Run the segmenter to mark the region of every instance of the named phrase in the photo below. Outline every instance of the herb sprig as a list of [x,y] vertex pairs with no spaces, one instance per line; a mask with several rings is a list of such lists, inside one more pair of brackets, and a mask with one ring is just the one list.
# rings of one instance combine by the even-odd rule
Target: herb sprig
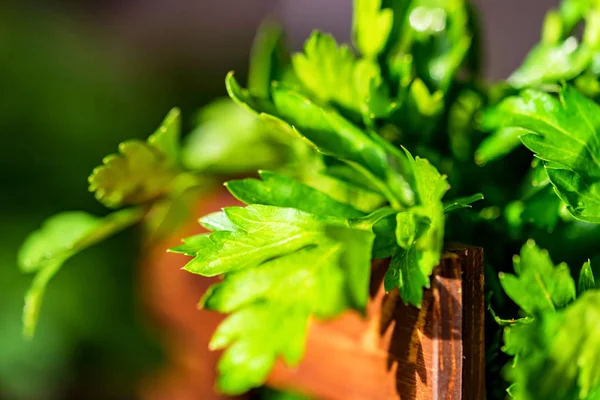
[[[219,364],[218,389],[234,395],[263,384],[277,358],[292,366],[301,362],[310,319],[331,319],[348,310],[363,312],[367,304],[371,259],[390,258],[384,281],[385,290],[398,290],[404,303],[419,307],[433,271],[441,256],[445,240],[481,245],[486,251],[486,277],[491,319],[486,324],[488,360],[488,399],[503,399],[508,394],[519,400],[568,399],[599,399],[600,312],[597,286],[600,224],[600,3],[595,0],[565,0],[547,15],[540,40],[521,65],[504,83],[485,85],[479,75],[480,34],[473,7],[465,0],[355,0],[352,44],[340,44],[329,34],[314,31],[300,52],[289,54],[281,28],[270,22],[261,27],[253,48],[247,89],[230,72],[224,81],[230,99],[222,99],[200,111],[193,131],[179,144],[180,114],[174,109],[148,141],[127,141],[90,176],[90,187],[98,200],[110,208],[128,207],[101,218],[78,212],[55,215],[24,242],[19,261],[23,271],[37,273],[25,304],[25,332],[32,336],[45,285],[69,257],[108,236],[139,222],[144,223],[148,243],[177,230],[177,222],[189,217],[186,210],[204,192],[231,175],[250,175],[259,170],[258,177],[230,180],[226,189],[244,204],[202,217],[199,223],[212,232],[191,237],[171,250],[192,257],[184,268],[191,273],[223,278],[202,297],[199,306],[229,315],[215,333],[209,347],[225,350]],[[576,26],[584,23],[583,36],[578,39]],[[520,251],[511,270],[509,257]],[[567,261],[556,266],[551,259]],[[583,264],[580,271],[568,267]]]

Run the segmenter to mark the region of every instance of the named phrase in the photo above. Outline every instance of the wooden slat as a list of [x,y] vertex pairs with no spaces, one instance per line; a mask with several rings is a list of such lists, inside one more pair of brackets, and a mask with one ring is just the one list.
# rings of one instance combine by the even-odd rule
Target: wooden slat
[[458,256],[461,260],[463,312],[462,331],[463,363],[462,379],[464,383],[462,393],[462,400],[478,400],[485,399],[485,342],[484,319],[485,311],[484,294],[483,250],[480,248],[456,245],[449,245],[448,250]]
[[448,250],[433,275],[430,289],[425,291],[422,307],[418,309],[401,303],[397,290],[386,294],[381,283],[387,266],[381,262],[373,268],[372,297],[365,320],[355,313],[348,313],[328,323],[312,322],[305,356],[299,367],[291,370],[279,362],[269,379],[269,384],[275,387],[292,390],[321,399],[340,400],[400,399],[405,400],[432,400],[484,399],[483,304],[483,254],[481,249],[454,246]]

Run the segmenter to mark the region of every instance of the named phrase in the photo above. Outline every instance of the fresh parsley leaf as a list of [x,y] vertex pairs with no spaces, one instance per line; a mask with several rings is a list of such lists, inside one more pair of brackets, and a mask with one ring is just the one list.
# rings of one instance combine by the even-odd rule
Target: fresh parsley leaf
[[526,226],[530,224],[540,229],[546,230],[548,232],[553,232],[559,221],[561,216],[563,205],[562,201],[557,197],[549,180],[547,172],[542,163],[539,159],[534,159],[532,165],[523,182],[521,190],[523,194],[521,198],[508,204],[505,210],[506,219],[512,231],[512,236],[519,239],[523,233]]
[[[555,83],[573,79],[589,68],[595,55],[600,48],[599,30],[600,26],[600,5],[575,0],[577,1],[564,1],[559,12],[550,11],[547,15],[543,30],[542,42],[534,47],[528,55],[521,66],[509,77],[508,82],[518,88],[537,86],[542,84]],[[575,36],[569,36],[575,25],[584,17],[586,21],[586,27],[581,44]]]
[[[277,359],[280,355],[289,366],[297,365],[302,357],[306,338],[309,313],[303,304],[299,303],[297,308],[291,307],[287,304],[264,304],[258,301],[244,306],[230,316],[217,328],[209,345],[210,349],[217,350],[226,348],[218,363],[217,369],[219,374],[217,380],[217,388],[224,393],[232,395],[241,394],[252,388],[262,386]],[[318,263],[320,254],[312,260]]]
[[538,191],[534,193],[523,201],[524,206],[521,214],[521,218],[524,223],[530,223],[542,229],[552,232],[558,223],[560,215],[560,210],[563,204],[554,192],[551,185],[546,185]]
[[384,278],[384,285],[387,292],[398,285],[403,302],[417,306],[421,305],[423,288],[429,286],[429,278],[434,268],[439,262],[443,246],[444,230],[444,206],[441,200],[448,189],[446,177],[442,175],[425,159],[411,157],[416,175],[417,191],[420,200],[419,204],[397,214],[396,239],[399,246],[393,254],[389,269]]
[[444,110],[445,101],[443,92],[439,90],[431,92],[420,78],[415,78],[409,88],[407,96],[405,101],[399,112],[403,120],[403,124],[407,127],[410,132],[418,133],[420,135],[428,135],[436,126],[438,122],[438,118]]
[[185,270],[205,276],[215,276],[232,270],[243,269],[277,256],[298,250],[304,247],[316,244],[323,231],[324,223],[346,226],[350,223],[347,219],[335,217],[320,217],[290,208],[259,205],[252,205],[245,207],[229,207],[224,210],[225,215],[238,229],[234,231],[218,231],[211,235],[212,245],[201,249],[193,260],[186,265]]
[[560,168],[552,168],[548,164],[546,167],[548,174],[557,194],[563,202],[567,204],[567,210],[576,218],[585,221],[595,223],[600,223],[600,182],[594,180],[591,182],[575,172]]
[[511,389],[512,396],[517,399],[530,400],[570,400],[574,399],[595,400],[600,386],[600,359],[598,355],[600,351],[600,292],[594,290],[588,292],[564,310],[554,313],[543,314],[532,323],[522,326],[512,333],[510,339],[511,347],[518,350],[522,353],[515,364],[506,368],[506,375],[514,384]]
[[23,244],[19,252],[18,259],[20,267],[24,272],[37,272],[32,284],[25,297],[25,305],[23,315],[24,335],[31,338],[34,334],[43,297],[48,282],[58,271],[65,261],[82,250],[93,245],[118,232],[140,221],[143,215],[143,210],[135,208],[117,211],[103,218],[94,216],[84,212],[66,212],[55,215],[44,222],[41,229],[30,234]]
[[43,228],[30,234],[20,248],[18,256],[18,262],[20,267],[23,272],[35,272],[48,266],[57,260],[61,260],[69,255],[73,247],[80,239],[96,229],[99,223],[100,219],[84,212],[65,212],[49,218],[43,223]]
[[156,132],[148,138],[147,142],[136,140],[128,140],[119,145],[119,154],[105,157],[102,165],[94,169],[89,178],[89,190],[93,192],[98,200],[107,206],[114,208],[134,204],[142,204],[154,200],[167,192],[169,185],[178,173],[179,153],[180,113],[178,109],[172,109]]
[[204,107],[197,115],[195,128],[185,139],[185,143],[182,150],[182,164],[189,169],[211,173],[232,174],[254,171],[259,168],[266,168],[275,167],[283,164],[289,155],[289,146],[282,142],[282,137],[276,132],[274,128],[260,119],[254,114],[229,99],[220,99]]
[[373,245],[373,252],[372,259],[380,259],[392,257],[398,246],[396,238],[396,215],[391,215],[378,221],[373,227],[373,231],[375,235],[375,239]]
[[[497,160],[510,153],[521,145],[520,137],[528,132],[523,129],[515,127],[505,127],[497,130],[487,137],[481,142],[474,155],[476,164],[483,166],[489,162]],[[493,130],[497,126],[496,122],[492,122],[492,117],[483,117],[482,124],[483,129],[488,130]]]
[[514,87],[521,88],[535,86],[545,83],[555,83],[565,80],[571,80],[584,71],[589,65],[592,59],[593,51],[587,47],[579,44],[578,40],[574,37],[570,37],[556,44],[552,43],[548,44],[544,43],[537,45],[529,54],[521,66],[510,76],[508,80]]
[[315,145],[320,152],[350,163],[359,173],[368,175],[385,195],[392,204],[411,205],[415,199],[411,188],[414,177],[408,158],[375,136],[370,135],[334,111],[321,108],[296,92],[282,88],[273,93],[275,104],[283,119],[297,129],[298,133]]
[[167,115],[157,130],[148,138],[147,143],[155,149],[163,154],[168,163],[175,165],[177,165],[179,161],[179,152],[180,148],[179,144],[179,140],[181,133],[181,114],[179,108],[173,108]]
[[251,94],[248,90],[240,86],[234,76],[234,72],[230,71],[227,75],[225,81],[226,89],[229,96],[232,100],[246,109],[260,116],[263,113],[272,115],[275,114],[275,110],[271,100]]
[[569,267],[564,263],[555,266],[546,250],[542,250],[537,247],[534,241],[530,240],[522,247],[520,255],[513,258],[514,267],[516,275],[500,273],[500,282],[507,295],[529,316],[536,316],[548,311],[564,308],[576,298],[575,283],[571,277]]
[[232,74],[227,76],[227,87],[232,98],[274,123],[278,121],[281,128],[294,133],[310,142],[321,153],[332,156],[349,164],[359,173],[368,176],[396,208],[413,204],[414,200],[413,186],[414,173],[407,157],[396,149],[376,136],[370,135],[335,111],[321,107],[298,92],[280,85],[275,86],[272,93],[274,104],[267,104],[251,96],[237,84]]
[[502,349],[504,352],[515,357],[514,364],[517,364],[519,356],[526,356],[531,349],[530,347],[526,346],[522,339],[531,332],[530,329],[530,325],[534,323],[535,319],[530,317],[526,317],[515,320],[503,320],[496,318],[496,320],[500,325],[505,326],[503,338],[504,340],[504,345]]
[[572,86],[565,86],[560,93],[560,100],[547,93],[527,89],[518,97],[510,97],[499,104],[488,116],[488,124],[502,127],[515,127],[528,131],[520,140],[544,162],[550,181],[559,197],[566,203],[571,214],[576,218],[590,222],[600,222],[600,107],[579,93]]
[[[171,248],[167,251],[193,257],[197,254],[199,248],[211,245],[210,234],[200,234],[182,239],[183,244]],[[216,231],[234,231],[239,230],[236,225],[235,227],[223,212],[217,212],[203,217],[199,220],[200,224],[208,229],[213,229]]]
[[347,45],[338,46],[333,36],[315,31],[307,41],[304,48],[304,52],[292,55],[292,64],[297,77],[307,90],[322,102],[330,102],[358,115],[369,115],[368,100],[372,92],[371,84],[373,81],[376,87],[382,83],[381,71],[377,63],[370,60],[357,58]]
[[353,34],[355,45],[366,58],[375,58],[383,51],[387,42],[393,26],[393,11],[389,8],[382,8],[382,0],[354,0],[354,9]]
[[[362,212],[367,213],[371,212],[383,206],[386,202],[385,197],[375,188],[367,182],[360,179],[356,180],[357,175],[352,167],[346,166],[338,166],[334,168],[325,167],[320,171],[316,171],[310,168],[302,174],[302,179],[304,183],[326,194],[339,202],[351,205],[354,208]],[[350,178],[345,173],[352,174]]]
[[465,59],[471,45],[472,37],[469,27],[469,17],[465,0],[415,0],[409,3],[405,19],[398,33],[398,40],[393,53],[395,57],[402,57],[407,54],[411,55],[414,60],[416,75],[424,81],[428,87],[446,92],[454,76]]
[[270,93],[271,83],[274,81],[279,81],[283,79],[288,70],[289,60],[289,56],[284,41],[284,34],[281,26],[271,21],[262,23],[257,33],[252,47],[248,81],[248,88],[249,92],[258,97],[268,98]]
[[598,102],[600,95],[600,68],[597,66],[600,66],[600,56],[597,54],[594,59],[593,63],[594,65],[586,73],[579,76],[575,79],[573,83],[576,88],[579,91],[587,97],[593,99]]
[[[188,271],[207,276],[225,274],[224,280],[210,289],[200,303],[206,308],[232,314],[218,329],[211,342],[211,348],[218,349],[228,347],[219,363],[219,387],[228,394],[241,393],[264,382],[277,357],[282,356],[289,365],[297,365],[303,353],[307,322],[310,315],[325,318],[333,317],[349,307],[363,310],[367,303],[371,252],[374,236],[369,225],[364,230],[359,222],[337,217],[321,217],[294,209],[261,205],[250,205],[246,207],[227,207],[220,216],[214,215],[207,221],[214,227],[229,229],[190,238],[184,245],[172,250],[196,257],[184,267]],[[231,222],[223,223],[225,217]]]
[[591,11],[600,6],[597,0],[564,0],[560,2],[559,15],[561,20],[563,31],[568,33]]
[[584,263],[581,269],[578,282],[578,295],[581,296],[585,292],[591,290],[596,289],[596,284],[590,261]]
[[295,208],[302,211],[322,216],[333,216],[350,218],[365,215],[351,206],[337,201],[320,191],[280,174],[267,171],[258,172],[262,180],[253,179],[235,180],[227,182],[227,188],[236,198],[247,204],[259,204]]
[[478,193],[473,195],[464,197],[458,198],[449,202],[444,202],[444,212],[447,213],[457,210],[465,208],[472,208],[472,203],[485,199],[482,193]]

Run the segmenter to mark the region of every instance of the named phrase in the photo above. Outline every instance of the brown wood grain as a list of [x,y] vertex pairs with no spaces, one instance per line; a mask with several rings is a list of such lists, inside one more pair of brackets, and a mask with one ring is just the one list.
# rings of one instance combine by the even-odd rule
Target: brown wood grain
[[484,320],[485,311],[484,294],[483,249],[475,247],[453,244],[447,246],[447,250],[457,255],[461,261],[463,310],[462,330],[463,364],[462,379],[464,383],[462,393],[462,400],[478,400],[485,399],[485,343]]
[[382,279],[387,266],[384,262],[374,265],[372,280],[372,298],[369,305],[366,319],[350,312],[331,322],[315,322],[311,324],[305,357],[299,367],[291,369],[279,362],[268,381],[274,387],[292,390],[320,399],[335,400],[385,400],[390,399],[413,400],[439,400],[484,399],[483,306],[483,262],[481,249],[452,246],[444,255],[431,280],[431,288],[425,291],[421,309],[403,304],[396,290],[386,294],[383,288]]

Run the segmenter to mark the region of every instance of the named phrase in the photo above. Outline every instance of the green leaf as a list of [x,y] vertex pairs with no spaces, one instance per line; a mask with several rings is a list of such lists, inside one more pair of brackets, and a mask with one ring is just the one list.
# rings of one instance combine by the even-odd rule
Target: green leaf
[[373,253],[372,258],[375,259],[391,258],[398,246],[395,233],[396,233],[396,215],[391,215],[378,221],[373,227],[373,232],[375,235],[375,239],[373,245]]
[[543,164],[539,159],[534,159],[532,165],[521,186],[522,198],[509,204],[505,211],[506,218],[513,231],[513,237],[520,237],[527,225],[531,224],[538,228],[546,230],[548,232],[553,232],[560,219],[563,206],[562,201],[556,195],[551,184]]
[[576,298],[575,283],[571,277],[569,267],[564,263],[555,266],[546,250],[540,250],[531,239],[522,247],[520,256],[514,256],[513,261],[516,275],[500,273],[500,282],[507,295],[529,316],[536,316],[548,311],[564,308]]
[[22,245],[19,251],[18,258],[19,266],[23,272],[35,272],[53,263],[57,260],[61,260],[69,255],[72,251],[75,245],[84,237],[97,228],[100,222],[100,218],[91,215],[84,212],[64,212],[48,218],[44,223],[41,229],[30,234]]
[[282,175],[267,171],[260,171],[260,176],[262,180],[254,179],[235,180],[227,182],[227,188],[236,198],[247,204],[260,204],[294,208],[320,216],[353,217],[361,217],[363,213],[346,204],[337,201],[318,190]]
[[427,250],[419,251],[414,243],[419,237],[424,235],[430,229],[430,220],[411,213],[400,213],[397,217],[397,224],[396,235],[398,238],[402,232],[405,236],[401,238],[404,242],[394,249],[389,267],[384,279],[384,284],[387,292],[397,286],[400,290],[401,297],[405,304],[412,304],[418,307],[421,305],[423,288],[429,288],[429,276],[437,262],[431,263],[431,257],[427,257],[427,260],[421,262]]
[[23,335],[27,338],[32,338],[35,334],[36,329],[39,318],[39,314],[42,304],[44,294],[49,281],[58,271],[63,264],[60,262],[54,262],[49,264],[41,270],[37,272],[30,287],[25,295],[23,312],[22,316],[23,328]]
[[[590,67],[594,56],[600,48],[600,5],[592,3],[586,0],[582,1],[578,0],[570,1],[562,1],[560,12],[551,11],[547,14],[543,29],[542,42],[535,46],[527,56],[522,65],[509,77],[508,82],[518,88],[537,86],[544,84],[558,83],[574,79]],[[584,17],[586,21],[586,27],[581,44],[575,36],[570,36],[574,27]]]
[[581,269],[578,282],[578,295],[581,296],[585,292],[591,290],[596,289],[596,285],[594,275],[592,270],[590,260],[584,263]]
[[553,190],[551,185],[546,185],[523,201],[524,207],[521,216],[522,221],[526,223],[530,223],[542,229],[546,229],[551,232],[555,227],[558,222],[562,203]]
[[[356,177],[356,171],[351,167],[346,165],[341,168],[328,168],[323,171],[315,171],[311,168],[301,175],[304,183],[330,196],[339,202],[349,204],[354,208],[365,213],[372,212],[386,203],[386,199],[378,190],[363,182],[355,181],[349,181],[346,177],[346,172]],[[340,171],[345,171],[341,174],[340,175]]]
[[482,193],[478,193],[469,196],[458,198],[449,202],[444,202],[444,212],[447,213],[460,209],[467,208],[472,208],[472,203],[485,199]]
[[[266,261],[279,255],[289,253],[314,244],[322,233],[321,219],[306,213],[293,209],[259,205],[251,205],[247,207],[231,207],[224,209],[227,218],[239,229],[235,231],[217,231],[211,235],[211,245],[199,249],[195,258],[186,265],[185,269],[190,272],[207,276],[213,276],[239,269],[243,269]],[[332,219],[336,222],[343,223],[344,219]]]
[[374,58],[384,50],[393,25],[393,11],[388,8],[382,9],[382,0],[354,0],[354,7],[353,35],[356,46],[365,57]]
[[148,144],[152,146],[164,154],[169,163],[176,165],[179,161],[179,152],[180,148],[179,144],[181,131],[181,114],[179,108],[173,108],[167,115],[159,127],[148,139]]
[[235,103],[230,99],[220,99],[204,107],[197,115],[195,128],[186,138],[182,153],[182,162],[185,167],[193,170],[224,174],[234,174],[255,171],[260,168],[266,168],[275,167],[284,163],[289,153],[289,145],[282,143],[283,137],[270,125],[261,120],[253,113]]
[[[283,257],[279,257],[268,261],[251,268],[247,268],[227,275],[221,283],[212,286],[201,301],[201,307],[226,313],[230,313],[247,306],[260,302],[272,305],[283,305],[290,307],[296,305],[322,317],[333,316],[347,308],[343,284],[344,278],[343,271],[336,266],[339,261],[339,248],[335,246],[322,245],[317,247],[306,248]],[[328,292],[319,290],[327,287],[329,283],[333,284]]]
[[321,101],[336,104],[359,115],[369,115],[367,103],[372,92],[371,87],[371,81],[377,86],[382,83],[381,71],[377,63],[370,60],[356,58],[348,46],[344,45],[338,46],[334,38],[330,35],[315,31],[305,43],[304,53],[299,53],[292,56],[292,64],[297,77],[304,86]]
[[[510,153],[521,145],[520,137],[525,134],[527,134],[527,131],[523,129],[511,127],[507,127],[499,129],[483,140],[480,144],[475,153],[475,162],[479,165],[484,165],[489,162],[497,160]],[[486,127],[493,127],[492,123],[484,117],[482,121],[483,129],[492,130]]]
[[331,225],[326,228],[326,232],[328,236],[337,242],[344,244],[344,250],[340,255],[339,261],[344,270],[347,290],[352,307],[361,311],[365,310],[368,299],[368,290],[365,290],[365,282],[369,283],[372,249],[374,240],[374,236],[372,230],[372,226],[367,230]]
[[302,307],[298,309],[268,304],[257,303],[246,307],[227,318],[217,329],[210,343],[210,348],[214,350],[226,348],[218,363],[217,369],[219,374],[217,380],[218,389],[228,395],[242,394],[251,388],[260,386],[264,383],[278,356],[282,355],[289,365],[296,365],[303,353],[308,319],[308,313]]
[[[576,78],[573,83],[577,90],[589,98],[595,99],[597,100],[600,95],[600,83],[599,76],[592,73],[586,73]],[[600,59],[597,55],[596,58]],[[594,67],[590,68],[594,70]]]
[[429,278],[434,268],[439,262],[443,246],[444,230],[444,206],[441,200],[448,188],[445,176],[440,175],[438,171],[426,160],[417,157],[413,160],[416,176],[417,190],[421,204],[412,207],[405,211],[397,214],[396,239],[399,246],[393,254],[391,263],[384,279],[384,285],[387,292],[398,285],[403,302],[417,306],[421,305],[423,288],[429,287]]
[[179,110],[173,109],[167,116],[157,131],[145,142],[137,140],[128,140],[119,145],[119,154],[110,155],[104,158],[103,165],[95,168],[89,178],[89,190],[94,192],[96,198],[106,206],[114,208],[126,205],[147,203],[158,198],[168,192],[169,185],[178,173],[180,118]]
[[234,76],[234,72],[230,71],[227,75],[225,81],[226,89],[229,96],[235,102],[248,110],[257,114],[265,113],[273,115],[275,114],[274,108],[271,102],[267,99],[256,96],[252,94],[246,89],[241,87]]
[[600,223],[600,181],[591,181],[572,171],[547,167],[546,169],[551,182],[553,185],[557,194],[563,202],[567,204],[567,210],[576,218],[580,220],[597,224]]
[[465,0],[414,0],[409,3],[405,19],[398,33],[398,42],[395,47],[395,57],[402,57],[407,54],[412,55],[418,77],[422,79],[428,86],[446,92],[459,68],[465,59],[471,45],[472,37],[469,27],[469,17]]
[[231,222],[227,215],[224,211],[220,211],[209,214],[199,219],[199,223],[205,228],[212,231],[236,231],[240,229],[237,226]]
[[143,210],[135,208],[115,212],[103,218],[93,216],[84,212],[66,212],[58,214],[45,221],[40,230],[31,233],[20,249],[18,259],[20,267],[24,272],[37,272],[32,284],[25,297],[25,304],[23,316],[24,330],[24,335],[31,338],[34,334],[43,296],[48,282],[58,271],[65,261],[79,252],[140,221],[143,216]]
[[527,400],[571,400],[576,399],[591,400],[596,398],[600,384],[600,314],[600,292],[593,290],[586,293],[571,305],[560,312],[544,314],[534,322],[512,333],[510,340],[511,347],[520,351],[518,362],[506,368],[506,376],[513,384],[512,393],[515,398]]
[[296,128],[298,133],[315,145],[320,152],[348,162],[353,166],[358,167],[358,173],[367,173],[379,181],[378,188],[383,191],[390,202],[405,205],[411,205],[414,201],[414,195],[411,188],[411,183],[414,177],[408,158],[404,155],[387,148],[375,137],[369,135],[334,111],[323,109],[297,93],[289,90],[281,89],[273,93],[275,104],[283,119]]
[[527,346],[523,338],[535,332],[531,325],[536,321],[534,318],[527,317],[509,321],[502,321],[508,323],[504,330],[503,341],[504,339],[504,345],[501,349],[507,354],[517,358],[512,363],[517,363],[519,357],[526,356],[531,349],[531,347]]
[[231,96],[239,102],[271,122],[279,124],[280,129],[296,134],[308,141],[321,153],[332,156],[351,165],[355,171],[371,180],[393,205],[398,208],[411,205],[415,200],[411,186],[414,178],[411,164],[405,155],[376,135],[368,134],[333,110],[322,108],[299,93],[282,85],[276,85],[273,89],[273,104],[265,104],[258,99],[249,95],[245,90],[241,89],[231,74],[227,77],[227,85]]
[[515,127],[527,130],[528,134],[520,137],[525,146],[535,153],[537,157],[545,162],[549,178],[560,198],[566,203],[573,216],[584,221],[597,223],[600,219],[600,205],[598,196],[600,177],[600,107],[592,101],[586,98],[570,86],[565,86],[560,94],[560,100],[547,93],[531,90],[524,91],[520,97],[510,97],[499,104],[488,121],[500,127]]
[[[187,256],[195,256],[197,253],[199,248],[212,245],[209,234],[200,234],[182,239],[183,244],[169,249],[168,252],[183,254]],[[219,213],[210,214],[201,219],[201,225],[207,227],[211,227],[210,223],[206,224],[203,220],[206,219],[210,220],[215,219],[221,220],[227,216],[222,212],[217,212]],[[214,226],[216,230],[237,230],[239,229],[228,220],[227,221],[226,225],[222,225]]]
[[284,41],[284,35],[282,27],[278,24],[272,21],[268,21],[261,24],[257,33],[252,47],[248,81],[248,88],[249,92],[258,97],[268,98],[270,93],[271,83],[282,79],[289,63],[289,56]]
[[595,8],[598,8],[600,5],[597,0],[564,0],[561,1],[559,10],[561,19],[564,26],[564,32],[570,32],[574,28],[576,24],[580,22],[584,17],[587,14]]
[[[184,267],[189,271],[209,276],[225,273],[224,281],[211,287],[200,302],[203,307],[231,314],[215,332],[210,346],[214,349],[227,348],[219,363],[218,387],[227,394],[240,394],[263,383],[277,358],[281,356],[288,365],[297,365],[303,353],[308,319],[312,315],[321,318],[332,318],[349,307],[364,311],[367,301],[372,247],[374,236],[371,230],[374,222],[364,225],[365,219],[351,220],[335,217],[321,217],[295,209],[261,205],[250,205],[246,207],[228,207],[222,213],[203,218],[204,225],[227,229],[190,238],[181,246],[172,250],[196,257]],[[222,222],[226,216],[230,223]]]
[[431,118],[438,115],[443,111],[444,105],[444,97],[441,91],[430,92],[424,82],[418,78],[413,81],[410,87],[407,106],[409,111],[415,111],[421,116],[427,118]]
[[555,83],[565,80],[571,80],[584,71],[589,65],[592,59],[593,51],[586,46],[580,45],[578,41],[575,37],[570,37],[558,43],[541,43],[534,47],[528,55],[521,66],[509,77],[508,82],[515,87],[520,88],[536,86],[545,83]]
[[410,132],[415,132],[421,135],[425,135],[435,129],[438,119],[444,111],[444,107],[445,101],[443,92],[439,90],[432,93],[421,79],[416,78],[409,87],[406,100],[399,112],[402,117],[402,123],[405,124]]

